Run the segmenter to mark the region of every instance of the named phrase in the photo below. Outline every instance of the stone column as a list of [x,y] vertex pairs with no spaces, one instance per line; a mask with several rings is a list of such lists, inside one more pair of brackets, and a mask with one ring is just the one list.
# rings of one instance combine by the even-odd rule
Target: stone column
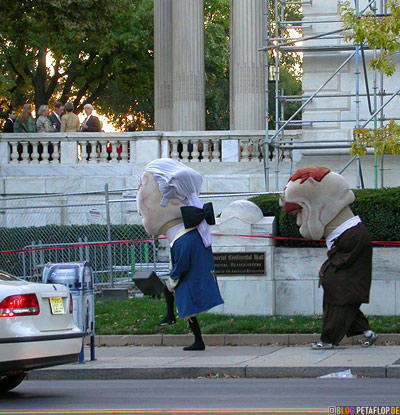
[[176,131],[201,130],[205,130],[205,85],[204,62],[204,23],[203,0],[172,0],[172,13],[173,23],[172,28],[173,50],[173,102],[172,129]]
[[257,50],[264,45],[265,29],[264,0],[231,0],[231,39],[230,98],[230,130],[261,130],[265,128],[265,88],[264,65],[264,53]]
[[162,131],[170,131],[172,128],[172,40],[172,0],[154,0],[154,66],[155,120],[155,130]]

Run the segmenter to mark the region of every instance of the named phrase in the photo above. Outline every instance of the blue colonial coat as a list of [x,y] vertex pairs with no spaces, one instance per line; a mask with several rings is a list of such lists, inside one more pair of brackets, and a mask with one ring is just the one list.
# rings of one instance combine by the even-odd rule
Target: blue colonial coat
[[170,277],[173,281],[179,279],[179,283],[175,289],[175,300],[178,312],[180,318],[188,317],[210,309],[223,303],[217,282],[212,251],[211,247],[205,248],[201,237],[196,228],[188,231],[178,231],[175,239],[171,244],[171,268]]

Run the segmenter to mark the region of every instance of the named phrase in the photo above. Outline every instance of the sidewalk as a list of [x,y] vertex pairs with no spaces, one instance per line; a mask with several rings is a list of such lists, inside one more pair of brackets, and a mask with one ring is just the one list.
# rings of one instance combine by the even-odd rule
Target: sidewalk
[[[204,336],[207,347],[205,351],[189,352],[182,350],[182,346],[192,342],[192,336],[160,336],[162,346],[148,343],[156,340],[155,336],[104,336],[96,338],[96,344],[108,345],[95,347],[95,361],[90,360],[90,349],[85,347],[85,364],[65,365],[28,372],[27,379],[40,380],[101,380],[124,379],[157,379],[211,377],[233,377],[266,378],[289,377],[316,377],[349,369],[355,376],[400,378],[400,335],[381,335],[377,344],[369,348],[362,348],[354,342],[348,342],[332,350],[311,350],[310,343],[318,340],[318,335],[292,335],[292,339],[297,341],[297,345],[290,345],[290,335],[269,335],[265,343],[261,335],[214,335]],[[227,345],[227,339],[234,344],[242,343],[236,346]],[[135,345],[128,341],[133,339]],[[164,345],[168,343],[175,345]]]

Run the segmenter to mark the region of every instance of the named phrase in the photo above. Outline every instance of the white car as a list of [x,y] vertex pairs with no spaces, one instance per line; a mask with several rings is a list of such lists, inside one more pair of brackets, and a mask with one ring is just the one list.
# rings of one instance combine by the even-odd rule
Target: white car
[[72,297],[67,287],[59,284],[50,284],[30,283],[0,271],[0,394],[9,391],[21,383],[29,370],[74,362],[78,361],[82,345],[83,332],[73,323],[73,310]]

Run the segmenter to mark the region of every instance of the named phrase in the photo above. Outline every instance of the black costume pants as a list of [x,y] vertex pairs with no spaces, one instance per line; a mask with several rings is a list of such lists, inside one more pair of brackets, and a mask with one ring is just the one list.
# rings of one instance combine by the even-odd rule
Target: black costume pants
[[361,334],[365,331],[370,329],[369,322],[360,309],[361,304],[338,305],[328,304],[324,299],[323,308],[323,323],[322,328],[321,341],[325,343],[331,343],[337,346],[346,334],[348,337]]

